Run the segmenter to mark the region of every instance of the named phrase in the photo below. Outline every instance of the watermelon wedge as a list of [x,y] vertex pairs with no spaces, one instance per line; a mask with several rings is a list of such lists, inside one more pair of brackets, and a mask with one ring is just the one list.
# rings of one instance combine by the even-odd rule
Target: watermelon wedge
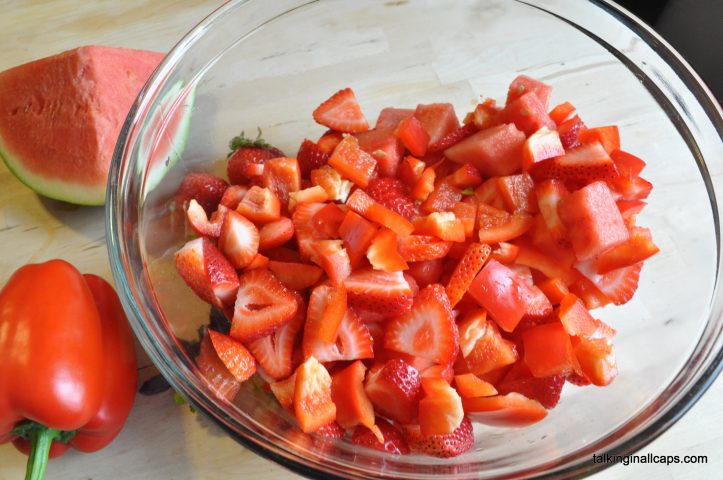
[[104,204],[108,170],[117,139],[130,107],[144,84],[165,55],[155,52],[98,46],[86,46],[24,64],[0,73],[0,154],[10,170],[24,183],[40,195],[77,204],[100,205]]

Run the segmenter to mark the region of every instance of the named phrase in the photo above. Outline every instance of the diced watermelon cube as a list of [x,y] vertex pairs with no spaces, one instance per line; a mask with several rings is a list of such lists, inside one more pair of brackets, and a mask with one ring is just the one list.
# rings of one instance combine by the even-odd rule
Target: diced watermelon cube
[[434,104],[421,104],[417,106],[414,116],[420,121],[430,138],[429,142],[430,146],[444,136],[458,128],[460,125],[452,104],[448,103],[438,103]]
[[534,297],[534,292],[518,274],[495,260],[491,258],[470,285],[468,292],[482,307],[486,309],[496,323],[505,331],[512,332],[528,310]]
[[378,117],[375,125],[375,129],[395,128],[399,123],[402,120],[407,117],[414,115],[415,109],[406,109],[390,107],[382,109]]
[[500,115],[503,122],[512,122],[528,136],[533,134],[541,128],[546,127],[552,130],[556,128],[555,122],[551,119],[546,110],[546,106],[541,102],[533,92],[529,92],[510,102],[503,110]]
[[511,175],[520,171],[522,160],[522,149],[526,138],[524,133],[518,130],[515,125],[510,123],[497,126],[482,130],[446,150],[444,154],[450,160],[457,163],[470,163],[475,166],[483,177]]
[[380,128],[376,128],[356,135],[361,149],[372,155],[377,162],[379,175],[385,177],[395,177],[404,152],[404,147],[398,138],[394,134],[395,125],[391,127],[387,126]]
[[520,75],[511,82],[509,88],[506,103],[507,104],[527,93],[531,92],[535,95],[546,110],[548,105],[548,101],[552,87],[544,83],[525,75]]
[[601,180],[590,184],[561,199],[558,208],[559,216],[567,230],[571,242],[577,258],[581,261],[590,259],[609,248],[628,239],[629,233],[611,192],[606,183]]

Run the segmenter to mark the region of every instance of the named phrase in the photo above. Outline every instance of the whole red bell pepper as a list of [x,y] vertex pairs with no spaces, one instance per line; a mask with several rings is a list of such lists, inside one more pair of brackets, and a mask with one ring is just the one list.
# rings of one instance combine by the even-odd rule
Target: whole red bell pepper
[[82,275],[70,264],[59,259],[40,264],[26,265],[13,274],[0,293],[0,444],[12,440],[18,449],[29,454],[26,479],[42,479],[48,458],[60,455],[71,446],[81,451],[90,452],[103,448],[119,433],[131,409],[135,395],[137,376],[133,337],[115,291],[106,281],[94,275]]

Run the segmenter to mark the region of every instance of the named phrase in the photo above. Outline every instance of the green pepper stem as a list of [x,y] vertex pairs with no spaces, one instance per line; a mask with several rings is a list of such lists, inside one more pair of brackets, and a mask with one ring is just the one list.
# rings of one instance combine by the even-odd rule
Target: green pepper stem
[[27,464],[26,471],[25,480],[43,480],[49,457],[50,450],[53,440],[61,433],[57,430],[38,425],[39,428],[33,428],[29,439],[31,447]]

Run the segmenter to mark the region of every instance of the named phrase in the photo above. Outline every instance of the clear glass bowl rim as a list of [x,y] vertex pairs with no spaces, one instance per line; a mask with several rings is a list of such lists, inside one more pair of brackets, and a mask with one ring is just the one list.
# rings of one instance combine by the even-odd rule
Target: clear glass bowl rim
[[[142,308],[136,298],[127,264],[127,241],[121,234],[125,204],[121,202],[123,186],[121,167],[126,159],[127,143],[131,130],[138,124],[145,104],[144,99],[162,84],[163,80],[188,48],[219,17],[229,10],[243,5],[249,0],[231,0],[207,16],[177,43],[148,81],[131,108],[118,139],[111,164],[106,199],[106,239],[113,277],[123,305],[132,327],[142,346],[173,388],[183,394],[197,410],[210,417],[234,439],[254,452],[299,474],[314,478],[333,479],[358,478],[338,475],[324,469],[328,465],[320,465],[284,451],[241,425],[241,433],[233,428],[234,422],[223,410],[185,379],[158,344],[153,333],[143,320]],[[608,0],[587,0],[593,5],[609,13],[649,45],[654,45],[658,54],[691,91],[718,133],[719,137],[723,136],[723,119],[720,106],[707,86],[679,53],[651,28],[627,10]],[[649,444],[679,420],[701,397],[715,380],[723,368],[723,346],[716,353],[711,351],[697,379],[664,414],[630,438],[606,451],[610,455],[629,455]],[[556,468],[540,476],[538,471],[516,472],[516,475],[536,474],[536,478],[573,478],[590,475],[607,467],[609,463],[595,463],[590,460]],[[720,215],[716,203],[715,188],[707,177],[709,193],[712,201],[718,248],[717,267],[713,298],[716,305],[723,301],[719,288],[721,277],[721,262]],[[514,0],[537,9],[541,7],[522,0]],[[707,168],[704,163],[698,167],[707,174]],[[564,18],[559,17],[576,28],[581,29]],[[604,41],[589,31],[584,32]]]

